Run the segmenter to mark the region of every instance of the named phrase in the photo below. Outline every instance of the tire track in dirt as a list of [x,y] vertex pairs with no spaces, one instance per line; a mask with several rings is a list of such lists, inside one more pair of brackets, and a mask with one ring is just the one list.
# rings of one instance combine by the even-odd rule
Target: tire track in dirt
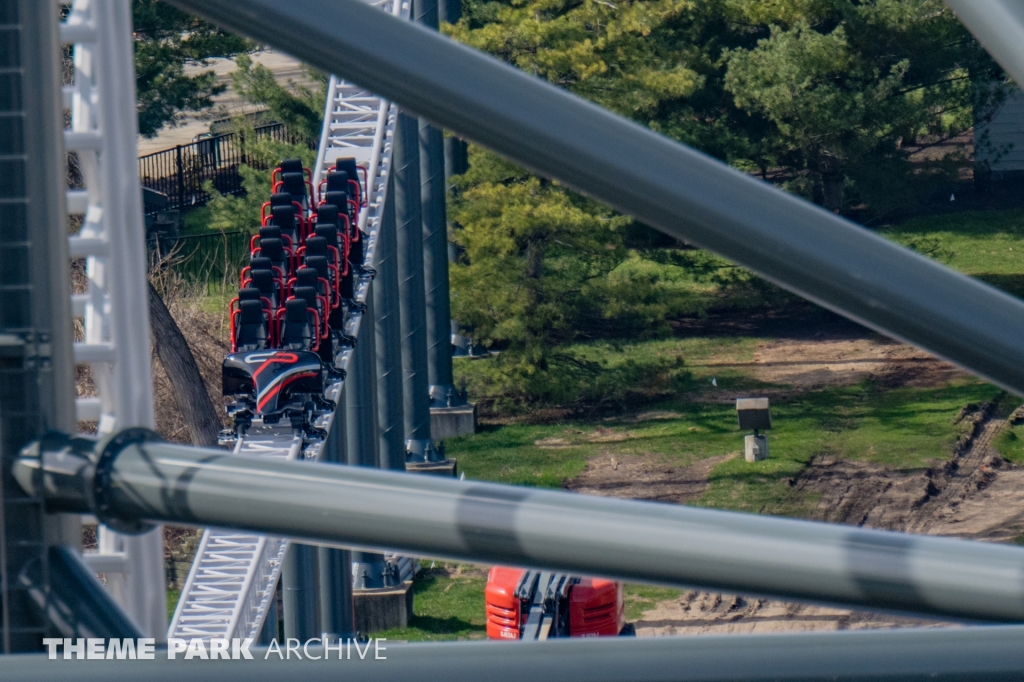
[[[812,517],[819,520],[881,529],[971,537],[978,539],[1004,540],[1023,530],[1024,469],[1014,469],[991,447],[994,438],[1009,420],[996,414],[1001,395],[990,403],[966,407],[957,421],[970,423],[970,429],[958,443],[951,458],[940,467],[908,472],[893,471],[871,463],[844,461],[826,453],[815,458],[794,484],[798,492],[822,496]],[[688,591],[647,611],[635,625],[639,635],[678,635],[947,626],[951,624],[914,618],[695,591]]]

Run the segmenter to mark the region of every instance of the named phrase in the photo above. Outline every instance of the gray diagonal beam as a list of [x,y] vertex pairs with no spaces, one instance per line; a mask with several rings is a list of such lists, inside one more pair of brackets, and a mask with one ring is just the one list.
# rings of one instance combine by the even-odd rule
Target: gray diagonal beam
[[1024,302],[895,245],[851,223],[535,78],[420,26],[403,22],[357,0],[245,0],[169,0],[172,4],[283,50],[309,63],[363,85],[435,122],[604,202],[668,234],[702,246],[750,268],[794,292],[874,328],[928,350],[1024,395]]
[[354,547],[386,547],[416,555],[545,568],[584,574],[959,618],[1024,622],[1024,548],[935,537],[909,535],[812,522],[422,476],[376,469],[236,456],[220,450],[194,448],[152,441],[152,436],[129,430],[103,446],[97,465],[92,463],[94,444],[84,438],[71,441],[51,433],[42,441],[45,474],[37,477],[39,459],[29,453],[18,461],[13,474],[28,492],[45,491],[50,509],[130,522],[138,519],[232,528]]
[[1017,0],[946,0],[946,3],[996,60],[1014,79],[1018,85],[1024,83],[1024,27],[1024,4]]

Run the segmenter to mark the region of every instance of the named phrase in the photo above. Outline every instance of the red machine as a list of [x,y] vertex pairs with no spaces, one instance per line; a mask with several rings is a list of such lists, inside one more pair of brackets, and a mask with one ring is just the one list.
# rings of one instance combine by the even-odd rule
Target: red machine
[[489,574],[485,594],[487,634],[490,639],[523,640],[533,639],[540,640],[559,637],[586,637],[628,635],[634,634],[632,625],[625,622],[622,584],[608,580],[576,577],[565,574],[500,567],[493,567]]

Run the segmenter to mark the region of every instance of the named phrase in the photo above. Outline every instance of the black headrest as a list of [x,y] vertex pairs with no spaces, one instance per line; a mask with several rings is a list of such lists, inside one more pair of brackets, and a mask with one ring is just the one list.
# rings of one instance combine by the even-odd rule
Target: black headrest
[[260,244],[260,254],[275,263],[284,261],[285,255],[281,239],[261,239]]
[[259,290],[262,294],[267,295],[273,294],[275,286],[273,272],[268,269],[255,269],[250,271],[251,282],[253,286]]
[[274,238],[281,239],[281,228],[276,225],[268,225],[260,228],[260,239]]
[[290,230],[295,228],[295,212],[290,202],[287,206],[278,206],[272,207],[272,223],[277,227]]
[[341,223],[339,216],[339,210],[338,205],[327,203],[318,206],[317,211],[317,219],[318,223],[328,224],[332,224],[339,227]]
[[281,174],[281,178],[284,189],[295,197],[302,197],[306,195],[305,175],[301,172],[285,172]]
[[294,298],[286,301],[286,321],[290,323],[297,323],[302,324],[308,321],[306,308],[307,306],[305,299],[298,299]]
[[263,256],[256,256],[254,257],[250,257],[250,266],[252,270],[262,269],[271,270],[273,266],[271,259]]
[[240,302],[249,301],[260,301],[261,295],[260,291],[256,288],[250,287],[240,288],[238,295]]
[[306,250],[305,252],[307,257],[314,256],[327,256],[328,254],[326,241],[323,237],[317,236],[315,237],[308,237],[305,244]]
[[287,192],[278,192],[271,195],[270,203],[272,207],[281,206],[291,206],[294,200],[291,194]]
[[303,173],[303,166],[301,160],[296,158],[289,158],[281,161],[279,167],[283,173],[290,173],[294,172]]
[[328,173],[326,187],[327,191],[348,191],[349,187],[348,182],[349,177],[347,172],[343,171],[331,171]]
[[307,307],[317,309],[317,292],[315,288],[307,286],[294,287],[293,296],[298,299],[302,299]]
[[324,198],[325,203],[335,205],[341,210],[347,211],[349,196],[347,191],[337,190],[333,190],[325,193]]
[[316,237],[324,239],[327,246],[338,247],[338,226],[331,224],[320,224],[318,223],[315,228]]
[[242,300],[239,304],[240,313],[240,324],[263,324],[264,321],[262,303],[257,300]]
[[356,160],[350,157],[345,158],[337,158],[334,170],[346,172],[349,179],[359,182],[359,177]]
[[326,279],[328,278],[328,271],[329,273],[327,258],[324,256],[310,256],[305,259],[307,267],[315,269],[319,277]]
[[296,272],[296,287],[309,287],[318,288],[318,272],[313,268],[305,267],[303,268],[299,268]]

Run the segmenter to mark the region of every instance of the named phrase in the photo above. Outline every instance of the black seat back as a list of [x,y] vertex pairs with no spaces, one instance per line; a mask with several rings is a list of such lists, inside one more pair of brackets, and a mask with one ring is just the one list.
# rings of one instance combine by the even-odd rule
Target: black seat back
[[305,250],[306,258],[313,256],[323,256],[328,258],[329,263],[333,258],[333,254],[328,251],[326,240],[322,237],[317,236],[306,238]]
[[324,202],[329,205],[333,205],[338,207],[339,212],[349,215],[350,222],[354,220],[354,211],[349,201],[350,197],[347,191],[336,190],[326,191],[324,198]]
[[250,271],[251,287],[255,288],[259,291],[261,296],[268,298],[271,302],[272,306],[276,307],[277,303],[277,286],[274,280],[274,273],[269,269],[254,269]]
[[327,260],[325,256],[308,256],[305,260],[306,267],[314,269],[318,276],[330,282],[330,274]]
[[255,270],[262,269],[271,270],[273,265],[270,258],[262,256],[250,257],[249,263],[251,270]]
[[[311,287],[318,291],[321,288],[318,279],[318,275],[315,269],[307,267],[297,269],[295,287]],[[324,295],[327,292],[319,292]]]
[[361,184],[358,170],[356,160],[350,156],[345,158],[337,158],[335,165],[335,171],[344,171],[349,179]]
[[269,258],[271,262],[274,266],[285,268],[286,255],[283,247],[283,243],[281,239],[261,239],[260,246],[260,255],[265,258]]
[[271,195],[270,202],[271,207],[284,206],[291,206],[294,200],[291,194],[287,192],[276,192]]
[[306,198],[306,187],[304,174],[301,172],[283,172],[281,175],[282,189],[292,195],[294,200],[303,203]]
[[261,293],[258,288],[252,287],[251,286],[239,289],[238,297],[240,302],[245,301],[261,301]]
[[267,330],[262,303],[258,300],[240,300],[238,319],[236,326],[236,336],[235,343],[238,350],[257,350],[265,348],[267,344]]
[[283,326],[281,330],[281,344],[284,349],[311,349],[314,339],[314,331],[310,323],[306,300],[297,298],[287,300]]
[[313,287],[305,286],[296,286],[293,291],[293,297],[304,300],[308,308],[312,308],[323,313],[322,307],[318,301],[317,292]]
[[282,234],[280,227],[275,224],[271,224],[260,228],[259,232],[261,241],[263,239],[273,238],[280,239]]
[[349,191],[349,186],[348,182],[349,178],[348,174],[344,171],[329,171],[327,176],[326,189],[328,191]]
[[270,225],[275,226],[284,233],[288,234],[294,244],[298,238],[298,229],[294,208],[289,202],[289,206],[278,206],[272,207]]
[[339,249],[339,254],[341,250],[338,237],[338,230],[337,225],[318,223],[315,228],[315,237],[324,238],[326,246]]
[[337,205],[324,203],[320,205],[317,210],[317,224],[325,224],[334,225],[340,228],[342,223],[339,217],[339,209]]
[[283,173],[303,173],[303,166],[301,160],[297,158],[289,158],[281,161],[279,167]]

